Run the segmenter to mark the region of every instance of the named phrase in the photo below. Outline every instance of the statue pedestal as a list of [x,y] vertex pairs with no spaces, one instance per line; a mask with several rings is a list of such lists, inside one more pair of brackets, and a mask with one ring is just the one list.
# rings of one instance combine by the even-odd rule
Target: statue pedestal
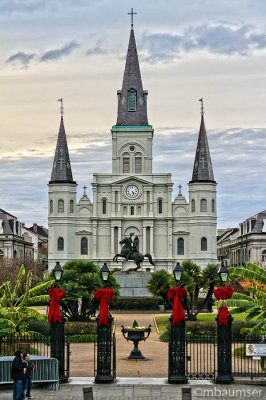
[[[129,272],[129,273],[122,271],[118,271],[120,272],[115,272],[116,279],[120,286],[119,293],[120,291],[120,296],[125,297],[150,297],[152,296],[148,291],[146,287],[149,280],[151,276],[151,272],[143,272],[139,271],[135,272]],[[133,268],[135,265],[133,262],[129,261],[128,262],[131,269],[131,263]]]

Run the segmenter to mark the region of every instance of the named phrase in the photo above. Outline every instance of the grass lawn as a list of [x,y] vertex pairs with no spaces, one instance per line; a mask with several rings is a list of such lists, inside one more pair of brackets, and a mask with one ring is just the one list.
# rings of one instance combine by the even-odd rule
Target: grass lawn
[[[155,318],[156,320],[157,326],[161,335],[166,329],[169,323],[169,316],[171,315],[166,315],[162,316],[159,316]],[[198,318],[196,318],[200,321],[215,321],[215,319],[217,315],[216,313],[209,313],[207,314],[198,314]],[[246,315],[245,313],[242,313],[238,314],[234,314],[233,317],[235,321],[239,320],[243,321]]]

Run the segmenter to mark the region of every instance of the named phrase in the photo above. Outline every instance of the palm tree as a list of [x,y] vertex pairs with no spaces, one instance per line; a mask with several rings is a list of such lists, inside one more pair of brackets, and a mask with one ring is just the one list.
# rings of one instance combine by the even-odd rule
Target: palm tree
[[245,289],[251,294],[249,295],[238,293],[234,293],[232,299],[225,300],[223,305],[230,307],[235,307],[231,312],[232,314],[243,313],[243,312],[247,313],[246,321],[254,320],[258,323],[249,331],[248,337],[258,333],[266,334],[266,270],[257,265],[249,263],[245,263],[245,266],[241,267],[230,267],[230,276],[234,278],[238,278],[240,281],[245,282]]

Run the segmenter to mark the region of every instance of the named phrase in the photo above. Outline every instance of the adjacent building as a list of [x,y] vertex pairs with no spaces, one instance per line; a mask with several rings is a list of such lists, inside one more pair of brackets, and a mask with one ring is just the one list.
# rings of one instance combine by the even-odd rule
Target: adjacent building
[[191,164],[192,178],[189,182],[189,199],[185,198],[179,189],[179,194],[173,201],[172,196],[173,185],[171,173],[153,173],[153,160],[152,147],[155,131],[148,121],[148,92],[143,88],[133,26],[130,35],[123,80],[122,89],[117,91],[118,112],[116,124],[111,128],[112,144],[112,173],[95,173],[92,184],[93,202],[85,194],[77,201],[76,182],[73,178],[63,117],[61,119],[49,188],[48,224],[49,234],[49,269],[52,269],[58,260],[61,264],[74,259],[89,259],[100,265],[105,261],[112,267],[119,267],[124,270],[132,266],[132,262],[121,259],[117,265],[112,261],[115,254],[120,252],[120,240],[131,233],[139,237],[139,251],[144,254],[151,253],[155,264],[153,268],[146,260],[142,265],[143,270],[165,269],[171,272],[177,261],[190,259],[202,266],[217,262],[216,243],[216,182],[214,178],[203,113],[202,112],[194,165]]

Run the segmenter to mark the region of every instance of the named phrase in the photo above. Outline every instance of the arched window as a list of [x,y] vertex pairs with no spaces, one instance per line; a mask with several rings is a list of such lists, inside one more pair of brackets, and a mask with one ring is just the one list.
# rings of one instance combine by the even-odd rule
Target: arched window
[[123,209],[123,214],[124,216],[127,215],[127,206],[124,206]]
[[102,201],[102,213],[105,214],[106,214],[107,207],[106,206],[106,201],[104,198]]
[[184,255],[184,239],[182,238],[178,238],[177,243],[177,254],[180,255]]
[[64,200],[60,199],[59,201],[58,199],[58,213],[64,213]]
[[159,199],[158,202],[158,213],[161,214],[162,214],[163,210],[163,204],[162,199]]
[[141,214],[141,206],[138,206],[137,210],[139,217]]
[[128,155],[124,155],[126,156],[123,156],[123,173],[130,173],[130,159]]
[[70,213],[74,213],[74,201],[72,200],[70,200]]
[[53,200],[50,200],[50,213],[53,213]]
[[201,251],[207,251],[207,239],[206,237],[202,237],[201,240]]
[[14,258],[17,258],[17,251],[15,249],[13,254]]
[[128,111],[136,111],[136,91],[134,89],[130,89],[128,92]]
[[212,212],[215,212],[215,201],[216,200],[212,199]]
[[130,209],[130,215],[134,215],[134,206],[131,206]]
[[195,199],[192,199],[191,204],[191,212],[195,212]]
[[3,251],[1,249],[0,251],[0,259],[3,259],[4,255]]
[[88,253],[88,241],[86,237],[82,237],[81,240],[81,255],[87,255]]
[[60,251],[64,251],[64,239],[61,237],[59,237],[57,243],[57,250]]
[[135,157],[135,173],[137,174],[141,174],[142,172],[142,158],[140,153],[137,153]]
[[200,204],[200,211],[203,212],[207,212],[207,200],[205,199],[201,199]]

